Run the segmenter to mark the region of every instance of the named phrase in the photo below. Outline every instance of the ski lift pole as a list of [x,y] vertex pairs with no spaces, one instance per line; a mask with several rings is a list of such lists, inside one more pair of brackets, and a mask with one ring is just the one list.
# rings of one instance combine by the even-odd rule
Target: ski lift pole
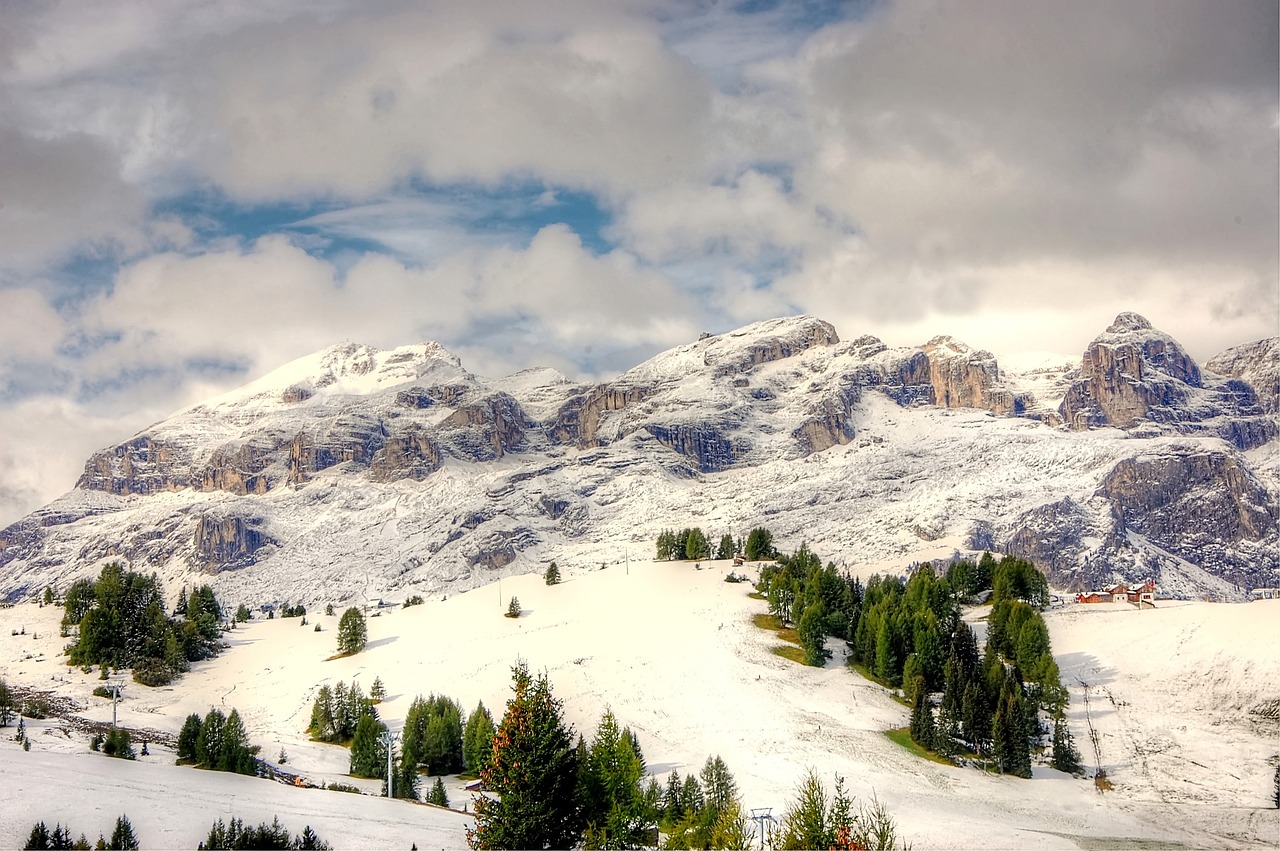
[[386,748],[387,752],[387,766],[386,773],[388,798],[393,798],[393,752],[396,736],[388,730],[383,732],[382,737],[382,741]]

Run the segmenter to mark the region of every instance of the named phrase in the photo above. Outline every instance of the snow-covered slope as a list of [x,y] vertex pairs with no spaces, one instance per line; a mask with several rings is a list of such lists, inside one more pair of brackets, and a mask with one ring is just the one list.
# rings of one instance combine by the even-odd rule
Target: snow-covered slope
[[[127,684],[119,715],[126,726],[176,732],[188,712],[237,707],[269,760],[286,749],[289,769],[314,782],[344,780],[346,750],[305,740],[311,700],[320,684],[383,679],[390,695],[378,710],[395,730],[416,693],[453,695],[468,711],[480,700],[500,715],[517,659],[548,675],[570,723],[589,736],[606,706],[636,732],[652,775],[696,772],[710,754],[722,755],[737,779],[745,806],[783,809],[806,770],[813,768],[828,781],[839,772],[859,799],[880,798],[896,817],[901,834],[918,848],[1098,848],[1181,843],[1193,847],[1267,846],[1280,831],[1280,811],[1267,810],[1280,684],[1280,603],[1173,605],[1152,610],[1074,605],[1046,616],[1065,680],[1073,695],[1068,719],[1089,768],[1096,767],[1088,732],[1090,719],[1100,735],[1101,761],[1117,790],[1100,796],[1092,784],[1037,766],[1030,782],[923,761],[886,739],[883,730],[907,725],[907,709],[841,665],[841,651],[826,669],[801,667],[770,652],[778,639],[750,623],[765,604],[748,598],[749,585],[725,583],[726,564],[631,563],[570,571],[564,584],[548,588],[538,576],[522,576],[412,608],[388,608],[369,620],[370,646],[357,656],[332,661],[337,618],[309,614],[320,633],[292,618],[253,622],[229,634],[230,649],[162,690]],[[7,736],[0,743],[0,776],[7,806],[0,808],[0,846],[13,847],[37,818],[68,820],[79,830],[106,830],[117,813],[127,811],[148,847],[194,847],[214,818],[242,815],[257,822],[276,814],[295,832],[308,823],[337,847],[461,847],[464,817],[405,804],[317,792],[170,766],[172,754],[154,744],[145,764],[121,763],[88,752],[84,734],[63,735],[54,721],[31,723],[33,750],[23,754]],[[26,603],[0,611],[0,670],[10,682],[44,688],[85,705],[84,717],[109,721],[110,705],[89,693],[99,680],[62,664],[56,624],[62,610]],[[516,621],[501,616],[511,595],[519,596],[525,614]],[[456,807],[469,800],[451,777],[447,793]],[[1080,680],[1090,684],[1088,719]],[[378,782],[354,781],[372,792]]]
[[[598,564],[648,552],[661,529],[700,525],[714,538],[765,523],[788,549],[802,542],[850,566],[943,557],[958,549],[1001,549],[1032,557],[1063,588],[1153,578],[1182,596],[1239,599],[1252,587],[1280,584],[1275,447],[1276,414],[1259,414],[1246,381],[1207,379],[1174,342],[1133,314],[1123,314],[1086,352],[1087,379],[1059,364],[1033,364],[1024,374],[1002,370],[991,354],[942,336],[916,348],[891,348],[870,335],[842,343],[832,325],[810,316],[768,320],[665,351],[604,385],[578,385],[553,370],[531,370],[494,381],[478,379],[435,343],[382,351],[347,343],[301,359],[235,392],[188,409],[91,458],[76,490],[0,532],[0,592],[14,599],[98,570],[104,560],[117,558],[158,573],[172,587],[198,580],[253,602],[453,593],[548,563]],[[1128,420],[1078,431],[1059,424],[1085,426],[1124,407]]]

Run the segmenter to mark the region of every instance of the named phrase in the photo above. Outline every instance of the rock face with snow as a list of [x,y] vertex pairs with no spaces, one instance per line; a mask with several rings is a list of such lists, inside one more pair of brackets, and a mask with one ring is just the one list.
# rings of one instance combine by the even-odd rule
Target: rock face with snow
[[1205,365],[1208,370],[1222,376],[1245,380],[1256,391],[1259,405],[1265,412],[1276,413],[1280,408],[1280,337],[1270,337],[1244,345],[1231,348],[1210,359]]
[[1104,333],[1095,338],[1084,353],[1080,378],[1071,386],[1060,407],[1061,418],[1074,429],[1111,426],[1127,429],[1146,429],[1164,433],[1217,434],[1243,450],[1264,444],[1276,436],[1275,419],[1265,416],[1256,391],[1247,381],[1231,380],[1225,381],[1206,376],[1174,339],[1156,329],[1144,317],[1128,312],[1120,314]]
[[1276,414],[1263,413],[1248,378],[1260,374],[1256,356],[1229,378],[1202,372],[1177,344],[1134,314],[1124,314],[1089,347],[1078,373],[1005,374],[992,355],[945,336],[914,348],[892,348],[868,334],[843,343],[831,325],[811,316],[770,320],[673,348],[602,384],[579,385],[550,370],[531,370],[489,382],[467,372],[455,356],[433,343],[382,351],[348,342],[301,359],[234,392],[190,408],[90,458],[74,491],[0,532],[0,592],[16,597],[95,571],[104,559],[121,558],[177,584],[199,573],[248,601],[393,592],[442,593],[488,582],[495,573],[538,569],[546,562],[597,566],[649,548],[661,529],[700,525],[712,536],[768,524],[779,541],[804,542],[840,561],[893,565],[969,545],[1028,554],[1060,585],[1079,588],[1101,580],[1158,577],[1166,587],[1187,595],[1238,596],[1245,585],[1277,581],[1277,467],[1243,451],[1276,435]]

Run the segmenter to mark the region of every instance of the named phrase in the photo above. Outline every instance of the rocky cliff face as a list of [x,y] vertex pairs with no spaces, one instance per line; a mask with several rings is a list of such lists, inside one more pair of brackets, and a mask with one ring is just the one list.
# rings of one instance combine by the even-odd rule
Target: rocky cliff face
[[1273,414],[1280,410],[1280,337],[1271,337],[1241,346],[1231,348],[1210,359],[1206,364],[1207,369],[1221,376],[1241,379],[1249,384],[1256,393],[1260,409]]
[[1079,378],[1069,389],[1059,409],[1064,422],[1078,430],[1108,426],[1126,429],[1145,429],[1152,432],[1219,436],[1246,450],[1270,441],[1276,435],[1275,418],[1267,417],[1259,405],[1256,392],[1247,382],[1206,378],[1197,365],[1171,337],[1153,328],[1145,318],[1133,313],[1123,313],[1085,350]]
[[[473,586],[494,573],[542,568],[549,559],[591,565],[643,554],[659,530],[697,524],[716,534],[766,524],[783,540],[805,541],[838,560],[930,559],[948,541],[1027,554],[1065,586],[1156,576],[1180,594],[1231,597],[1246,583],[1278,582],[1277,467],[1237,450],[1273,439],[1277,415],[1265,413],[1250,380],[1265,381],[1268,354],[1240,352],[1203,374],[1178,346],[1139,317],[1125,314],[1090,346],[1076,380],[1061,366],[1050,380],[1006,375],[992,355],[945,336],[911,348],[891,348],[869,334],[843,343],[829,324],[809,316],[766,321],[673,348],[604,383],[580,386],[549,370],[533,370],[487,383],[466,372],[457,358],[432,343],[386,351],[346,343],[305,358],[232,393],[198,405],[90,458],[75,491],[0,533],[0,593],[18,594],[95,570],[105,558],[123,558],[178,583],[197,571],[249,600],[270,592],[298,600],[297,583],[338,597],[374,586],[434,593]],[[1062,429],[1028,387],[1065,393]],[[1123,424],[1125,434],[1089,429]]]

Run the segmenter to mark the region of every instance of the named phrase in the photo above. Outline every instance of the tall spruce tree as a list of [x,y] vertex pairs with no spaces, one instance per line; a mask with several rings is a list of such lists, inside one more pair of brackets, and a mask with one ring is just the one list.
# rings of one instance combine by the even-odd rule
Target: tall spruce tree
[[338,652],[342,655],[353,655],[363,650],[367,642],[367,629],[364,616],[358,607],[349,607],[340,618],[338,629]]
[[482,794],[474,800],[476,827],[468,830],[468,844],[475,849],[506,848],[569,848],[580,842],[582,829],[580,808],[576,796],[578,757],[573,744],[573,733],[563,722],[561,702],[553,696],[545,673],[534,679],[523,662],[513,668],[513,697],[508,700],[505,714],[494,735],[492,763],[481,774],[484,787],[499,795],[495,799]]
[[107,848],[113,851],[136,851],[139,847],[139,841],[127,816],[122,814],[117,819]]
[[352,740],[350,754],[349,771],[352,776],[371,778],[386,778],[386,750],[382,740],[382,734],[388,729],[371,715],[362,715],[356,725],[355,734]]
[[464,765],[467,771],[477,775],[489,764],[492,752],[492,740],[495,729],[492,716],[481,701],[467,719],[463,742]]

